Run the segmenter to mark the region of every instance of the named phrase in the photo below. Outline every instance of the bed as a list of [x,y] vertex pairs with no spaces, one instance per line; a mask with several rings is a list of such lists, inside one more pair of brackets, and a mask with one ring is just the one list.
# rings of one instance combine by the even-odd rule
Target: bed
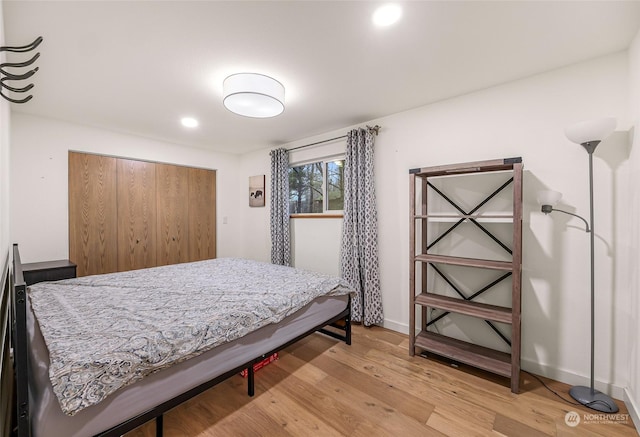
[[158,437],[162,435],[162,414],[170,409],[244,369],[248,371],[248,394],[253,396],[254,364],[307,335],[319,331],[350,343],[349,302],[352,289],[340,279],[286,267],[246,260],[220,259],[46,283],[26,287],[23,280],[18,247],[14,245],[12,278],[14,359],[16,374],[18,436],[119,436],[150,420],[156,419]]

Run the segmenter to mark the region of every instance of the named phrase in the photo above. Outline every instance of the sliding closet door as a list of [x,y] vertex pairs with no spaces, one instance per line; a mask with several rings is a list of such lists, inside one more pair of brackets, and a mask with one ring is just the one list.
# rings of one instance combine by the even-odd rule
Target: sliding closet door
[[156,266],[156,170],[156,164],[142,161],[122,159],[117,159],[117,210],[118,222],[117,226],[118,234],[118,271],[125,271]]
[[69,257],[71,261],[77,264],[77,276],[83,276],[101,273],[109,273],[117,270],[117,253],[116,158],[73,152],[69,152]]
[[216,175],[215,171],[195,168],[189,168],[189,223],[188,227],[189,243],[189,261],[196,261],[214,258],[216,257]]
[[107,273],[214,258],[216,257],[216,171],[75,152],[69,152],[69,248],[70,260],[76,263],[78,276]]
[[157,265],[175,264],[189,261],[188,244],[188,219],[189,211],[188,168],[169,164],[156,164],[157,221]]

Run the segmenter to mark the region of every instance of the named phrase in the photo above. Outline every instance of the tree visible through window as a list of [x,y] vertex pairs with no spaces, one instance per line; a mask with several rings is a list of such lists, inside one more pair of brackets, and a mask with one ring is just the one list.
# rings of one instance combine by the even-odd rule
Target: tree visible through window
[[289,168],[290,214],[304,213],[322,213],[328,210],[339,211],[343,209],[344,175],[344,160],[335,160],[331,161],[321,161]]
[[344,160],[337,160],[326,163],[327,185],[327,210],[343,210],[344,200]]

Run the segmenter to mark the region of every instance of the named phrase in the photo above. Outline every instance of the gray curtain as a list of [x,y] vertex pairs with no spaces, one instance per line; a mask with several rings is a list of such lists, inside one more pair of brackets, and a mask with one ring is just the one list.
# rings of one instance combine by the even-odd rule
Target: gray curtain
[[374,181],[373,161],[374,155],[374,134],[367,129],[356,129],[348,132],[344,171],[344,212],[340,266],[342,277],[358,291],[351,304],[351,319],[358,322],[363,322],[365,326],[383,323],[383,315],[379,276],[377,230],[377,214]]
[[276,264],[290,266],[291,262],[290,236],[289,217],[289,189],[288,170],[289,166],[288,155],[288,150],[281,148],[271,151],[271,198],[270,205],[271,209],[270,213],[271,231],[271,263]]

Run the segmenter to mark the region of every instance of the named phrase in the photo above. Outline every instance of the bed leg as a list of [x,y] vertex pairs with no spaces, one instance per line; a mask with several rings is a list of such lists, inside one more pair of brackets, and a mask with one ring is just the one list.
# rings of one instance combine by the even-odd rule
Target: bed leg
[[156,418],[156,437],[163,437],[163,416],[162,414],[158,416]]
[[255,393],[254,378],[254,369],[252,364],[248,368],[248,396],[253,397]]
[[351,324],[350,315],[345,316],[345,341],[347,345],[351,345],[351,334],[352,336]]

